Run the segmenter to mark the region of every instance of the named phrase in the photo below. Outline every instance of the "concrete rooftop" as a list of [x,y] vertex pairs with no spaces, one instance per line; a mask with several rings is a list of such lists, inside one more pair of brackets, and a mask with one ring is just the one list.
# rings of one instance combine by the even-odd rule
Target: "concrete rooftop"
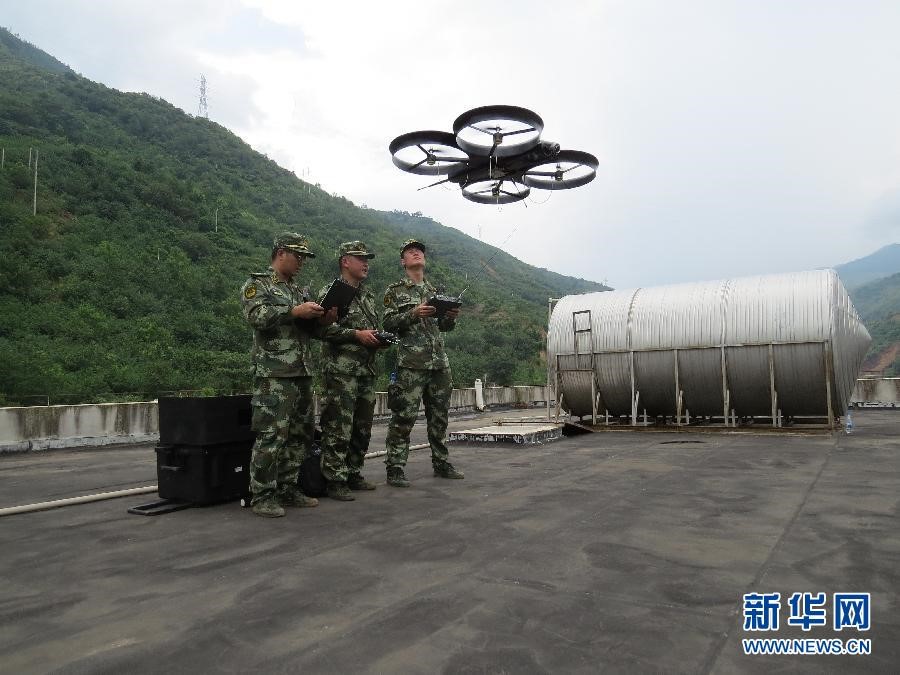
[[[0,672],[120,673],[369,672],[435,673],[628,672],[899,672],[900,647],[900,413],[868,410],[854,413],[856,429],[852,436],[607,432],[569,437],[542,445],[453,444],[450,458],[467,474],[464,482],[432,478],[427,450],[412,452],[408,473],[414,487],[404,490],[387,487],[380,458],[368,460],[366,474],[380,485],[347,504],[324,499],[317,509],[291,510],[284,519],[261,519],[233,503],[144,518],[126,513],[127,508],[153,500],[147,495],[0,518]],[[0,456],[0,507],[155,483],[155,457],[151,445]],[[785,627],[787,596],[797,591],[872,593],[872,629],[864,633],[815,627],[808,633]],[[871,656],[743,656],[742,637],[871,638]],[[742,594],[754,591],[782,593],[782,629],[776,634],[747,634],[742,627]],[[451,431],[484,426],[496,414],[452,422]],[[385,427],[377,427],[371,449],[381,449]],[[425,437],[421,422],[414,431],[414,443]]]

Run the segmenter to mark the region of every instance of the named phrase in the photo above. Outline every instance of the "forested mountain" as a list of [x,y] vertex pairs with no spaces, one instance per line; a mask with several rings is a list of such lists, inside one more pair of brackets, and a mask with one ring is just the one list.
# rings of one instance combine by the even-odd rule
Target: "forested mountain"
[[871,371],[881,371],[887,376],[900,376],[900,272],[893,275],[864,285],[850,291],[851,298],[866,327],[872,336],[873,341],[863,369]]
[[847,289],[854,289],[876,280],[900,273],[900,244],[895,243],[883,247],[873,253],[856,260],[836,266],[835,268]]
[[888,376],[900,376],[900,244],[891,244],[861,258],[834,267],[848,290],[856,308],[873,339],[863,370],[883,373]]
[[[81,77],[50,56],[0,28],[0,145],[4,155],[0,186],[0,404],[35,402],[30,395],[48,394],[52,403],[153,396],[170,390],[247,391],[251,333],[240,317],[238,290],[248,273],[265,269],[273,235],[287,229],[307,233],[318,257],[302,271],[301,280],[315,290],[336,275],[335,251],[339,242],[363,238],[377,253],[369,283],[378,295],[399,276],[398,247],[409,236],[421,237],[430,245],[429,278],[456,292],[488,262],[487,270],[467,293],[463,319],[447,339],[457,385],[465,386],[486,373],[491,381],[504,384],[541,382],[544,378],[543,335],[547,318],[547,297],[601,289],[601,285],[528,266],[505,253],[422,216],[364,209],[301,181],[215,122],[190,116],[152,95],[122,93]],[[37,210],[33,212],[35,163],[37,167]],[[384,363],[382,382],[391,363]],[[391,361],[392,349],[381,360]]]

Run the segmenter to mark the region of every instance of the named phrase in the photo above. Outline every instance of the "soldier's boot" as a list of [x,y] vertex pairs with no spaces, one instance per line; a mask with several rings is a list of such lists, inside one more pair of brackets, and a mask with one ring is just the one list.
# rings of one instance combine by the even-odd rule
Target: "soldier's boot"
[[327,486],[327,495],[329,498],[341,501],[352,501],[356,499],[351,493],[346,483],[342,482],[329,482]]
[[377,485],[367,480],[359,474],[351,474],[348,478],[347,485],[351,491],[362,491],[375,490]]
[[282,506],[304,508],[315,507],[319,504],[318,499],[308,496],[299,490],[295,489],[280,494],[278,498],[278,503]]
[[434,476],[450,479],[464,479],[464,474],[458,470],[449,462],[442,462],[433,464],[434,470]]
[[407,479],[404,473],[403,467],[399,466],[391,466],[387,468],[387,484],[396,487],[410,487],[410,483]]
[[274,499],[271,498],[258,501],[252,505],[252,512],[258,516],[274,518],[277,517],[282,517],[286,514],[284,510]]

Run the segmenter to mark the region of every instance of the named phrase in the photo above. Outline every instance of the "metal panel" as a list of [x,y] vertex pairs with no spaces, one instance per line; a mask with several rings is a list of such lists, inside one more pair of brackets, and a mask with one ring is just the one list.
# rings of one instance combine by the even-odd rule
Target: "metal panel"
[[[555,381],[558,366],[561,392],[572,414],[590,414],[592,377],[582,370],[592,360],[599,395],[610,414],[631,415],[633,397],[639,396],[638,413],[676,415],[679,390],[683,395],[682,409],[696,415],[723,416],[727,407],[739,416],[771,416],[774,397],[785,415],[829,415],[841,415],[849,404],[851,389],[871,339],[833,269],[790,274],[759,276],[720,281],[567,296],[557,302],[549,320],[548,351]],[[585,321],[590,317],[590,332],[575,332],[573,315],[583,317],[576,329],[586,331]],[[594,357],[588,360],[584,340],[590,337]]]

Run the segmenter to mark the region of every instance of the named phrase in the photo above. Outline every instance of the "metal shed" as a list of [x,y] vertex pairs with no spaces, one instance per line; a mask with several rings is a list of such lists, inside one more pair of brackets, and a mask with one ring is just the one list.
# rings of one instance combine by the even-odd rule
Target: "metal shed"
[[768,417],[778,427],[784,416],[826,417],[829,425],[847,409],[854,382],[871,340],[835,270],[804,272],[565,296],[552,306],[548,332],[550,383],[556,387],[558,405],[578,416],[628,416],[634,425],[640,416],[673,416],[675,423],[689,423],[692,415],[721,418],[726,425],[735,425],[738,418]]

